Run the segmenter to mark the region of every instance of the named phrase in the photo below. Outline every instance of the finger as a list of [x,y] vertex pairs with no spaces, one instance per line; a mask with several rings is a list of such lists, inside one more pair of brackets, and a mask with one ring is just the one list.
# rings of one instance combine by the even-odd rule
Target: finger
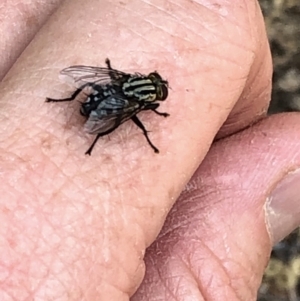
[[249,24],[249,28],[252,32],[251,36],[253,49],[250,51],[249,56],[253,57],[253,62],[251,66],[242,92],[230,113],[225,123],[220,130],[217,136],[219,138],[227,136],[242,129],[264,117],[269,106],[271,91],[271,79],[273,70],[272,65],[272,60],[267,36],[265,30],[264,20],[258,2],[254,3],[255,8],[250,6],[248,8],[248,12],[249,16],[248,20]]
[[[155,239],[172,204],[205,155],[215,135],[236,103],[244,88],[253,60],[253,48],[248,19],[248,9],[256,9],[255,4],[223,6],[229,13],[224,19],[218,7],[207,7],[192,2],[184,9],[185,1],[170,3],[171,11],[159,6],[142,2],[115,3],[111,1],[101,2],[101,15],[98,0],[83,1],[65,1],[27,48],[2,83],[2,114],[0,155],[3,159],[3,172],[0,176],[5,194],[4,208],[8,204],[16,204],[11,211],[21,207],[21,214],[9,216],[6,227],[14,234],[32,238],[27,243],[28,256],[22,257],[25,265],[29,260],[44,261],[43,254],[51,254],[51,262],[46,261],[47,274],[40,274],[40,270],[31,272],[42,282],[41,290],[55,281],[55,290],[51,291],[53,299],[62,291],[67,295],[76,288],[79,292],[88,290],[93,299],[126,300],[134,291],[142,279],[144,271],[143,256],[145,248]],[[172,116],[162,120],[146,112],[139,115],[147,130],[151,130],[151,139],[160,150],[160,155],[155,155],[146,143],[139,129],[128,122],[111,135],[100,140],[90,159],[83,156],[94,137],[90,138],[82,132],[82,121],[78,116],[78,101],[68,105],[44,104],[45,96],[60,97],[68,92],[65,86],[57,81],[58,70],[72,64],[100,65],[108,55],[114,67],[129,72],[141,72],[147,74],[155,70],[168,79],[172,88],[169,98],[161,107]],[[27,279],[33,277],[24,266],[10,277],[20,277],[19,272]],[[36,256],[31,256],[41,238],[44,242]],[[49,266],[53,261],[64,268],[58,276],[55,265]],[[12,247],[14,255],[22,253],[18,246]]]
[[184,296],[188,299],[199,300],[256,300],[256,295],[270,252],[272,244],[276,243],[300,224],[299,196],[298,189],[300,178],[299,168],[300,164],[300,122],[299,113],[273,116],[246,130],[216,143],[193,177],[170,213],[162,231],[157,240],[148,250],[146,256],[147,272],[143,283],[132,300],[177,300]]
[[35,0],[25,1],[15,0],[8,1],[2,1],[0,4],[0,37],[1,35],[0,44],[0,81],[22,52],[46,20],[49,17],[62,1],[60,0],[45,1]]

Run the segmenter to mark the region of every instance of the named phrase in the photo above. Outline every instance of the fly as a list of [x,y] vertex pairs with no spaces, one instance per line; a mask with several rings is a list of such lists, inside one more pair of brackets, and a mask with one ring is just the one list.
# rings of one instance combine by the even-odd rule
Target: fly
[[99,138],[112,132],[123,123],[130,119],[142,130],[147,141],[156,154],[160,152],[153,144],[149,138],[148,133],[142,122],[138,119],[137,114],[144,110],[151,110],[160,116],[167,117],[169,113],[162,113],[156,110],[160,105],[159,101],[164,101],[168,95],[168,82],[165,80],[155,71],[147,75],[138,73],[130,74],[112,68],[109,59],[106,59],[107,68],[99,67],[94,67],[79,65],[66,68],[61,71],[61,74],[68,76],[73,80],[77,88],[69,98],[59,99],[46,98],[46,102],[58,102],[73,101],[84,89],[88,88],[92,91],[81,105],[80,113],[87,118],[84,127],[85,131],[96,136],[93,142],[85,154],[90,155],[95,145]]

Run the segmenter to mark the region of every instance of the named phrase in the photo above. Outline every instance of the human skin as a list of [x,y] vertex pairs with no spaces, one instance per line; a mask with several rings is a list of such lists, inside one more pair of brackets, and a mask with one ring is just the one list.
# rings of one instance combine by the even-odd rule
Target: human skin
[[5,74],[34,36],[35,34],[62,1],[60,0],[37,1],[37,0],[18,1],[14,0],[2,0],[0,3],[0,31],[1,35],[0,48],[0,81],[4,76]]
[[[119,300],[135,300],[254,300],[272,245],[298,225],[298,211],[294,209],[294,219],[271,218],[268,204],[279,195],[275,187],[285,175],[299,167],[299,115],[281,115],[270,118],[265,117],[270,95],[272,65],[262,17],[257,1],[232,2],[222,1],[186,1],[166,2],[73,0],[62,3],[36,35],[1,83],[1,161],[0,262],[2,273],[0,284],[0,300]],[[113,67],[129,72],[147,73],[156,70],[170,82],[169,98],[161,104],[160,111],[170,113],[170,117],[164,118],[147,111],[139,114],[160,154],[154,154],[139,129],[131,122],[127,122],[110,135],[99,140],[90,158],[84,154],[94,137],[87,135],[82,128],[83,120],[78,113],[78,102],[57,104],[44,103],[45,97],[58,98],[68,96],[72,90],[57,78],[60,69],[75,64],[103,66],[106,57],[110,57]],[[295,207],[295,197],[286,200]]]

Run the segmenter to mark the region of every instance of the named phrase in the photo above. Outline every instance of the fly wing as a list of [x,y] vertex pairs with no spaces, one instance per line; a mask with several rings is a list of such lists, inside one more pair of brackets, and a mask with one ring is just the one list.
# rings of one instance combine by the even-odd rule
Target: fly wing
[[89,117],[84,126],[85,131],[91,134],[99,134],[114,130],[114,129],[137,113],[142,110],[139,103],[134,100],[129,100],[117,95],[113,95],[106,98],[98,105],[97,109],[92,111],[89,116]]
[[67,77],[67,81],[73,85],[79,88],[83,85],[89,83],[106,84],[112,82],[112,77],[115,79],[122,78],[131,76],[128,74],[114,69],[110,69],[101,67],[96,67],[79,65],[75,65],[64,69],[60,72],[62,79],[66,79],[64,78]]

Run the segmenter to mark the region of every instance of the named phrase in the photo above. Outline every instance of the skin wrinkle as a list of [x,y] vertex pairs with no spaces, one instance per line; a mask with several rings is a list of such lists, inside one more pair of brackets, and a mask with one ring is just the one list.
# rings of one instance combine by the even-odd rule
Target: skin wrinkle
[[[257,294],[255,293],[256,287],[259,287],[259,283],[253,287],[252,287],[248,284],[251,284],[251,281],[247,281],[242,277],[237,277],[232,276],[231,278],[232,278],[231,284],[233,293],[236,295],[238,301],[239,300],[243,300],[244,296],[251,296],[250,299],[251,300],[255,300],[255,298]],[[249,274],[249,269],[243,271],[248,274]]]
[[187,258],[187,262],[181,257],[180,259],[182,263],[186,266],[187,273],[192,275],[192,279],[193,278],[195,283],[196,283],[199,290],[199,293],[203,296],[203,300],[207,299],[204,296],[206,295],[204,286],[202,284],[201,286],[201,281],[199,281],[199,277],[196,274],[193,269],[191,269],[193,266],[192,262],[189,261],[189,258]]
[[[4,17],[0,21],[0,33],[3,32],[3,37],[0,43],[1,62],[0,67],[0,81],[14,62],[32,39],[39,28],[46,20],[56,8],[62,0],[44,1],[38,1],[32,0],[25,4],[20,1],[11,0],[13,1],[1,1],[0,13]],[[10,31],[10,35],[4,34]],[[15,26],[11,26],[12,22]]]
[[[31,261],[30,260],[34,254],[34,252],[32,248],[32,250],[33,252],[31,252],[27,255],[23,254],[22,259],[24,260],[25,258],[28,259],[30,259],[25,261],[27,263],[29,263],[26,265],[26,269],[25,270],[23,269],[26,274],[26,270],[30,268],[30,266],[28,266],[28,265]],[[7,282],[9,282],[11,278],[14,274],[14,269],[12,264],[11,266],[11,273],[10,277],[6,278]],[[17,268],[19,271],[22,270],[21,264],[20,263],[22,262],[21,258],[19,258],[18,262],[14,262],[18,264],[17,267]],[[27,237],[27,239],[30,239],[30,237]],[[13,251],[13,249],[10,250]],[[29,251],[28,249],[27,251]],[[4,284],[3,282],[2,284]],[[11,257],[11,254],[10,255]],[[23,264],[24,266],[24,263]]]
[[[250,17],[250,12],[252,11],[249,7],[249,3],[248,5],[247,0],[242,0],[243,4],[246,8],[245,11],[246,9],[246,13],[245,15],[248,21],[248,25],[247,28],[249,29],[250,33],[250,37],[252,40],[253,43],[255,41],[254,38],[256,35],[254,33],[253,28],[255,27],[251,26],[252,24]],[[257,18],[253,18],[253,20],[257,20]],[[258,8],[259,11],[261,9],[259,8]],[[253,11],[257,11],[257,8],[256,10]],[[255,43],[252,44],[255,45]]]
[[[175,294],[171,289],[167,283],[168,282],[168,278],[164,277],[163,278],[160,272],[160,269],[157,269],[158,275],[161,282],[162,283],[165,290],[165,294],[168,299],[166,300],[170,300],[170,296],[172,296],[174,300],[177,300],[177,298]],[[167,294],[168,293],[170,294]]]
[[[42,140],[40,138],[40,133],[43,133],[44,136],[43,129],[39,124],[40,123],[36,123],[36,128],[34,133],[29,130],[28,128],[22,127],[23,128],[18,127],[18,130],[23,134],[21,135],[22,139],[26,140],[30,140],[34,141],[38,140],[38,141]],[[50,135],[50,133],[49,132],[45,132],[46,135]],[[41,115],[41,120],[43,119]],[[25,120],[26,120],[25,116],[24,119]],[[21,120],[22,123],[22,119],[18,119]],[[23,123],[26,124],[26,122]],[[17,125],[16,126],[17,128]],[[10,147],[9,148],[10,150]]]
[[[253,37],[249,34],[249,30],[248,27],[244,29],[244,28],[241,23],[241,22],[232,22],[234,14],[229,15],[232,18],[224,18],[224,16],[220,15],[219,12],[220,11],[216,12],[215,11],[210,9],[209,7],[202,4],[201,3],[201,7],[205,9],[208,9],[209,12],[211,12],[222,21],[226,21],[226,24],[234,25],[233,26],[229,28],[234,28],[235,30],[239,29],[244,31],[242,33],[251,39]],[[231,38],[228,42],[232,43],[232,45],[239,46],[237,47],[243,48],[245,44],[240,44],[236,38]],[[202,25],[204,29],[209,33],[212,28],[213,27],[209,27],[205,25],[206,24],[197,20],[199,19],[195,19],[196,25]],[[212,31],[213,36],[218,38],[222,41],[225,40],[225,36],[221,34],[218,33],[221,31],[217,30],[213,32]],[[226,38],[228,38],[228,35],[226,35]],[[251,43],[248,44],[251,45]],[[223,17],[224,19],[221,18]]]
[[[68,265],[70,266],[74,266],[74,264],[77,260],[75,255],[75,257],[73,256],[74,259],[70,260],[68,259],[70,258],[67,259],[68,263],[65,267],[64,269],[68,269]],[[75,280],[74,283],[78,283],[78,281],[79,279],[74,278],[71,274],[70,276]],[[84,257],[84,253],[85,254],[87,250],[85,249],[83,249],[83,254],[79,257]],[[66,261],[66,260],[62,258],[64,257],[61,257],[61,262]],[[58,274],[56,275],[59,275],[60,271],[57,271]],[[80,240],[77,237],[76,241]],[[95,265],[96,267],[96,263],[95,261]],[[81,253],[79,249],[80,254]],[[60,283],[63,284],[63,282]],[[88,252],[87,254],[89,254]]]
[[[155,26],[156,29],[160,29],[159,30],[171,35],[171,33],[172,32],[167,30],[166,31],[167,27],[157,27],[159,26],[154,23],[151,23],[149,20],[148,23],[154,26]],[[176,33],[173,33],[172,35],[178,39],[179,39],[186,42],[186,41],[192,43],[194,42],[191,41],[176,35]],[[164,45],[163,44],[164,48],[164,50],[167,54],[169,51],[169,49]],[[160,45],[162,44],[154,44],[152,40],[152,44],[158,47],[159,48],[163,47]],[[147,19],[143,20],[147,22]],[[132,29],[131,31],[133,31]]]
[[[189,208],[196,208],[194,209],[189,209],[189,213],[195,212],[195,217],[191,218],[190,214],[188,215],[183,211],[185,210],[181,210],[181,218],[175,220],[173,219],[173,215],[169,215],[168,218],[170,221],[168,227],[164,227],[161,231],[158,237],[158,239],[162,240],[176,232],[176,230],[187,228],[190,223],[195,220],[201,222],[200,221],[199,217],[197,215],[197,210],[199,209],[199,205],[195,206],[195,202],[194,201],[200,197],[198,195],[193,198],[189,195],[188,197],[181,195],[180,200],[180,202],[181,206],[185,206]],[[201,223],[203,223],[206,221],[202,221]],[[203,210],[202,206],[201,207]],[[173,210],[174,212],[174,207]]]
[[[21,172],[25,171],[26,173],[26,170],[20,168],[24,166],[23,164],[23,166],[19,166],[19,170],[12,173],[10,178],[8,182],[7,180],[7,185],[10,187],[7,187],[11,189],[7,191],[10,191],[17,192],[21,194],[21,196],[23,192],[21,188],[15,185],[16,182],[20,182],[21,181],[27,185],[32,183],[26,179],[28,181],[24,181],[24,179],[21,179],[20,174],[20,170]],[[16,159],[20,161],[18,162],[21,162],[20,158],[17,157]],[[31,188],[31,185],[30,186]]]
[[[37,121],[35,125],[35,129],[34,133],[30,128],[27,128],[23,126],[21,127],[17,125],[20,123],[20,119],[23,124],[27,124],[27,122],[22,122],[23,119],[26,120],[27,116],[22,117],[21,119],[19,118],[9,118],[9,116],[5,117],[9,120],[9,129],[3,131],[4,137],[8,135],[9,139],[5,138],[4,138],[8,143],[7,148],[10,153],[13,149],[16,149],[14,145],[16,140],[14,138],[12,141],[11,136],[12,129],[15,133],[17,129],[18,134],[16,139],[20,141],[24,140],[25,141],[23,142],[32,140],[33,141],[39,140],[43,137],[47,137],[47,134],[52,136],[54,135],[47,130],[49,129],[44,130],[43,126],[40,126],[44,123],[42,122]],[[23,149],[23,145],[26,145],[26,142],[22,145],[20,142],[20,150]],[[41,114],[41,116],[36,119],[44,120],[42,119],[44,118]],[[4,116],[5,115],[5,111],[3,111]],[[42,137],[39,136],[43,133]],[[26,105],[24,108],[25,109]]]
[[[168,11],[153,5],[154,4],[148,3],[150,2],[142,1],[145,2],[150,6],[152,6],[159,9],[162,12],[168,16],[171,17],[171,21],[180,21],[180,25],[187,29],[196,36],[198,37],[199,35],[194,31],[192,27],[187,27],[187,25],[178,18],[175,17],[177,16],[168,12]],[[159,27],[160,30],[165,32],[181,40],[189,42],[192,44],[194,44],[195,43],[191,40],[186,39],[186,37],[181,37],[181,36],[176,34],[176,32],[166,31],[166,29],[169,27]],[[149,21],[150,24],[157,26],[156,24]],[[199,22],[199,25],[203,26],[202,23]]]
[[[247,83],[247,89],[250,91],[252,91],[254,86],[255,86],[255,82],[259,80],[263,77],[260,73],[261,73],[261,69],[259,69],[259,67],[261,64],[265,64],[266,59],[270,59],[270,53],[268,52],[264,58],[259,60],[255,59],[255,64],[252,64],[251,67]],[[259,97],[260,94],[265,94],[267,90],[269,95],[270,92],[268,90],[269,83],[270,82],[266,81],[264,86],[261,86],[260,89],[255,91],[256,93],[255,97]]]
[[[145,41],[147,41],[146,36],[142,35],[144,34],[139,34],[137,31],[132,28],[127,28],[127,24],[126,23],[122,23],[119,19],[118,21],[121,25],[121,28],[126,28],[131,32],[133,32],[136,36],[141,38]],[[134,11],[134,12],[130,10],[125,7],[124,9],[123,7],[121,8],[126,10],[131,13],[130,14],[134,13],[135,15],[135,17],[139,17],[142,21],[147,22],[147,18],[146,20],[144,15],[143,17],[142,15],[137,13],[137,11]],[[160,43],[155,43],[155,41],[151,40],[152,43],[157,49],[162,48],[163,48],[163,50],[167,52],[167,49]],[[154,29],[159,29],[160,30],[164,32],[166,32],[165,28],[159,27],[154,23],[148,22]]]
[[[203,28],[207,33],[212,35],[217,38],[217,41],[220,41],[230,42],[231,45],[236,46],[242,49],[246,49],[245,44],[241,44],[237,43],[238,39],[231,39],[228,41],[228,36],[224,36],[224,34],[219,34],[219,31],[212,31],[213,27],[211,27],[205,26],[205,23],[201,22],[196,19],[192,19],[195,23],[198,27],[203,27]],[[194,27],[188,27],[189,23],[187,21],[186,23],[181,21],[180,24],[182,26],[195,35],[195,37],[199,38],[199,32],[194,31]],[[191,40],[187,40],[179,35],[175,34],[177,33],[166,32],[173,36],[179,39],[190,42],[191,43],[195,43]],[[175,16],[161,9],[161,11],[172,17],[172,21],[177,21],[180,19],[173,17]],[[246,29],[243,33],[248,35],[248,31]],[[159,28],[164,31],[165,31],[166,28]],[[173,4],[179,7],[179,8],[181,7],[177,4]],[[238,24],[233,23],[234,27]],[[216,17],[219,17],[218,13],[217,15],[216,13]],[[190,15],[189,17],[188,15],[188,19],[191,19]],[[226,21],[228,21],[227,18]],[[251,45],[250,42],[249,45]],[[214,44],[209,44],[212,45]]]
[[[238,296],[236,291],[232,288],[232,281],[228,271],[224,265],[223,267],[223,261],[217,257],[214,253],[214,252],[207,244],[201,243],[201,248],[205,248],[205,250],[209,252],[209,256],[205,254],[205,258],[204,256],[203,259],[209,257],[211,261],[213,258],[216,264],[217,262],[217,266],[220,267],[223,273],[222,280],[222,288],[225,292],[227,290],[225,289],[224,288],[224,275],[226,275],[227,283],[226,287],[229,288],[230,292],[237,297],[236,300],[240,300],[239,296]],[[194,268],[193,260],[188,261],[186,265],[187,267],[190,266],[190,272],[196,280],[198,278],[202,279],[200,278],[202,277],[196,277],[197,274],[194,272]],[[205,287],[211,287],[213,282],[213,277],[210,277],[207,283],[205,283]],[[210,296],[207,296],[207,300],[215,300],[213,295],[210,294]],[[201,293],[202,291],[202,295],[205,295],[205,290],[200,290]],[[201,286],[202,289],[204,289],[204,286]],[[185,262],[182,258],[182,262],[184,262],[185,264]],[[231,295],[230,300],[232,300],[232,296]],[[214,291],[210,292],[214,294]],[[198,266],[199,268],[199,265],[195,265]]]
[[[165,32],[166,32],[170,35],[175,37],[178,39],[192,43],[194,42],[191,40],[185,39],[187,38],[183,38],[179,35],[176,35],[176,32],[171,34],[171,32],[170,31],[166,31],[167,26],[162,27],[158,27],[155,23],[148,21],[151,25],[155,26],[155,27],[160,29]],[[182,27],[188,29],[188,31],[192,33],[196,36],[198,37],[199,35],[194,31],[192,27],[187,27],[185,23],[183,22],[181,22]],[[161,11],[165,13],[171,17],[172,17],[171,21],[176,21],[179,19],[173,17],[175,16],[162,9],[160,9]],[[153,5],[147,2],[147,4],[152,5],[153,7]],[[199,24],[203,24],[201,23],[199,22]],[[195,50],[197,48],[196,46]],[[155,5],[154,7],[156,7]],[[207,29],[206,27],[205,29]],[[223,39],[223,36],[222,37]]]
[[[47,172],[46,173],[49,177],[45,184],[41,185],[46,180],[42,177],[44,169],[41,170],[42,167],[43,169],[42,160],[39,163],[34,166],[28,166],[28,162],[22,162],[22,169],[20,169],[20,165],[19,164],[19,169],[14,172],[18,175],[19,179],[23,173],[28,176],[22,178],[28,183],[32,183],[31,187],[34,188],[32,191],[35,191],[35,189],[45,194],[49,191],[50,193],[50,191],[47,186],[51,183],[51,175],[54,174],[54,179],[56,175],[61,175],[60,169],[59,167],[52,164],[51,168],[47,168]],[[66,183],[64,182],[59,182],[59,187],[62,188]],[[60,176],[61,180],[62,179],[64,178]],[[18,191],[22,193],[22,190]],[[17,187],[15,184],[14,182],[14,186]],[[70,184],[71,179],[70,181],[68,181]],[[21,161],[21,156],[20,159]],[[54,169],[52,168],[55,167]]]
[[[187,290],[189,293],[190,289],[185,288],[186,279],[182,274],[180,277],[182,283],[178,283],[178,288],[174,289],[175,292],[177,292],[177,296],[179,297],[179,300],[186,300],[186,294]],[[201,293],[203,292],[199,289],[199,286],[196,279],[193,277],[196,276],[192,274],[192,277],[189,277],[189,281],[192,283],[195,282],[195,285],[193,285],[193,290],[197,289],[198,290],[196,298],[197,298],[197,301],[202,300],[204,299],[201,297],[206,295]]]
[[[220,59],[221,62],[230,63],[234,65],[239,68],[240,66],[234,59],[226,58],[225,56],[225,59],[222,55],[209,51],[205,50],[205,55],[206,57],[210,57],[216,59]],[[248,75],[238,76],[237,80],[243,80],[243,84],[236,88],[242,89],[244,88],[247,76]],[[216,85],[220,84],[221,87],[222,85],[222,81],[216,79],[215,81],[214,81],[213,77],[211,82],[212,82]],[[251,62],[250,61],[247,65],[251,66]],[[233,80],[235,79],[230,79]]]
[[140,267],[141,269],[141,266]]
[[[244,274],[249,274],[249,270],[253,271],[248,267],[251,266],[256,266],[252,264],[253,262],[245,253],[245,258],[248,260],[243,261],[239,261],[234,258],[227,259],[222,261],[222,265],[224,266],[224,270],[228,276],[228,280],[229,279],[233,278],[230,281],[230,286],[239,298],[238,299],[238,300],[242,300],[244,295],[251,295],[252,292],[255,292],[256,287],[260,285],[257,281],[257,286],[251,287],[250,288],[251,281],[249,281],[245,282],[244,278],[237,275],[238,274],[234,275],[233,270],[235,268],[238,273],[242,273],[244,270]],[[235,248],[240,251],[242,252],[244,251],[240,248],[239,248],[238,244],[235,244]],[[230,276],[230,272],[235,276],[231,277]],[[241,290],[242,288],[242,293],[238,294]],[[247,290],[246,294],[245,290]],[[235,267],[238,266],[238,268]]]
[[[233,128],[239,127],[241,129],[245,128],[251,123],[257,122],[265,116],[268,108],[267,103],[269,102],[271,93],[270,88],[270,82],[266,80],[264,86],[256,84],[258,83],[262,77],[267,78],[271,78],[271,76],[264,76],[260,74],[262,70],[266,70],[260,66],[271,60],[270,51],[268,47],[258,46],[261,42],[256,39],[255,43],[259,49],[260,48],[267,49],[267,53],[263,56],[259,56],[259,60],[256,58],[250,69],[249,74],[248,80],[246,84],[247,88],[243,93],[240,100],[236,104],[233,110],[229,116],[223,129],[219,132],[218,137],[227,136],[225,135],[231,134]],[[252,104],[248,99],[253,99],[257,98],[255,99],[267,98],[268,101],[261,101],[261,105],[257,108],[256,115],[252,117],[253,113]],[[255,89],[255,95],[252,91],[252,87],[259,87],[260,90]],[[268,72],[270,73],[273,71],[269,68]],[[244,118],[239,117],[243,114]],[[247,112],[246,114],[250,116],[245,116],[245,112]],[[252,34],[253,37],[258,35]],[[251,118],[252,122],[248,119]],[[247,94],[247,99],[245,99]]]
[[[175,291],[176,291],[173,286],[172,284],[174,281],[174,276],[172,276],[167,278],[165,277],[161,277],[161,282],[165,284],[164,285],[170,292]],[[186,268],[189,266],[183,258],[181,258],[180,262],[183,263]],[[189,274],[189,275],[192,274],[193,278],[196,279],[196,276],[192,269],[190,273]],[[171,285],[166,282],[168,282],[169,279],[171,283]],[[160,273],[160,267],[158,270],[158,273]],[[200,290],[200,292],[204,293],[204,291]],[[171,287],[172,285],[172,291],[171,291]],[[191,267],[194,265],[190,265]],[[176,300],[175,296],[174,299]],[[177,255],[176,255],[177,257],[179,256]],[[172,265],[172,263],[169,264]],[[182,276],[179,277],[182,278]],[[195,282],[198,283],[198,281]],[[182,275],[182,272],[181,273]],[[199,288],[199,285],[198,286]]]

